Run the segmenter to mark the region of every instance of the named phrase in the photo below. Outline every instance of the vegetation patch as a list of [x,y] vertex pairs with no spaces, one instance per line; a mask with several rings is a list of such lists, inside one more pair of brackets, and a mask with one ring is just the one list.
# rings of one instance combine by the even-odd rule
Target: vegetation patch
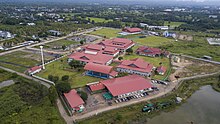
[[118,36],[118,33],[122,30],[110,28],[102,28],[102,29],[91,32],[90,34],[96,35],[108,38],[114,38]]
[[[16,82],[16,84],[0,89],[0,118],[1,118],[0,122],[1,124],[22,123],[29,123],[33,124],[46,123],[63,124],[65,123],[64,121],[59,114],[59,113],[56,107],[51,102],[48,96],[48,89],[42,85],[36,82],[31,81],[18,76],[17,78],[13,78]],[[8,75],[9,79],[11,79],[11,75],[14,75],[12,74],[4,71],[0,69],[0,71],[4,73],[4,75]]]

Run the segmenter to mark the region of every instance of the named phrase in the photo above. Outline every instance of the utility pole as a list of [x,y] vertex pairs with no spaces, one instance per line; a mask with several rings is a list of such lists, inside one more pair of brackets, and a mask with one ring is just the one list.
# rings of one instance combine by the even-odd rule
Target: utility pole
[[45,69],[44,61],[43,50],[43,46],[40,46],[41,52],[42,64],[42,68]]

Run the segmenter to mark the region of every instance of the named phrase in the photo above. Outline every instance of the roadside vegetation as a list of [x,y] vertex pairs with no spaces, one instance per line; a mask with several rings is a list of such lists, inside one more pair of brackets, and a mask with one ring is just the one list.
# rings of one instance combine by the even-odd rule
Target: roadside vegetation
[[56,97],[50,97],[52,92],[48,91],[48,89],[44,86],[36,82],[26,79],[23,78],[14,74],[10,73],[0,69],[1,74],[0,79],[1,81],[6,80],[13,79],[16,83],[13,85],[6,87],[0,89],[0,119],[1,117],[0,124],[25,123],[33,124],[46,123],[63,124],[65,123],[61,116],[60,117],[59,112],[56,107],[54,103],[54,99],[58,98]]

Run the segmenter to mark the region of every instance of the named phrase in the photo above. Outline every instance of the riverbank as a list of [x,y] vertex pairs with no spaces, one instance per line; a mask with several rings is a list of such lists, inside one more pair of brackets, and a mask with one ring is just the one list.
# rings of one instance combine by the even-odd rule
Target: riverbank
[[169,107],[165,109],[160,110],[149,113],[145,113],[141,112],[142,107],[148,102],[144,102],[133,105],[115,110],[108,111],[93,117],[89,119],[83,120],[78,123],[83,124],[90,124],[101,123],[99,124],[106,123],[134,123],[132,122],[141,123],[145,123],[147,122],[147,118],[151,118],[161,113],[162,112],[168,112],[173,110],[177,107],[181,105],[182,104],[175,104],[174,100],[175,100],[176,96],[178,96],[184,99],[183,103],[184,102],[196,91],[202,86],[207,85],[211,85],[216,91],[220,91],[219,82],[220,84],[219,78],[219,74],[216,74],[216,75],[208,77],[183,81],[179,87],[177,89],[163,97],[155,99],[148,101],[153,103],[160,102],[166,102],[168,101],[174,103]]

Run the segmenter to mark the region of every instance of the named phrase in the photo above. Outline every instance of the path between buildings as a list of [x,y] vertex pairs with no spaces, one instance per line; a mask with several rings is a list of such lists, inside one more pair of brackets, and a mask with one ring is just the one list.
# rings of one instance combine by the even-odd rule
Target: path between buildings
[[[106,111],[107,111],[111,110],[116,109],[127,106],[134,104],[135,104],[146,101],[160,97],[161,97],[171,92],[174,88],[178,88],[178,87],[182,81],[193,79],[204,77],[206,77],[214,75],[220,73],[220,71],[217,72],[209,74],[201,75],[200,75],[189,77],[182,78],[178,79],[178,81],[171,82],[175,85],[169,85],[164,91],[159,93],[152,96],[149,96],[145,98],[132,101],[121,103],[117,104],[113,106],[110,106],[103,108],[90,112],[87,113],[82,115],[74,115],[71,117],[73,121],[74,120],[80,120],[86,118],[93,117],[91,116],[97,115]],[[61,105],[60,107],[62,107]]]

